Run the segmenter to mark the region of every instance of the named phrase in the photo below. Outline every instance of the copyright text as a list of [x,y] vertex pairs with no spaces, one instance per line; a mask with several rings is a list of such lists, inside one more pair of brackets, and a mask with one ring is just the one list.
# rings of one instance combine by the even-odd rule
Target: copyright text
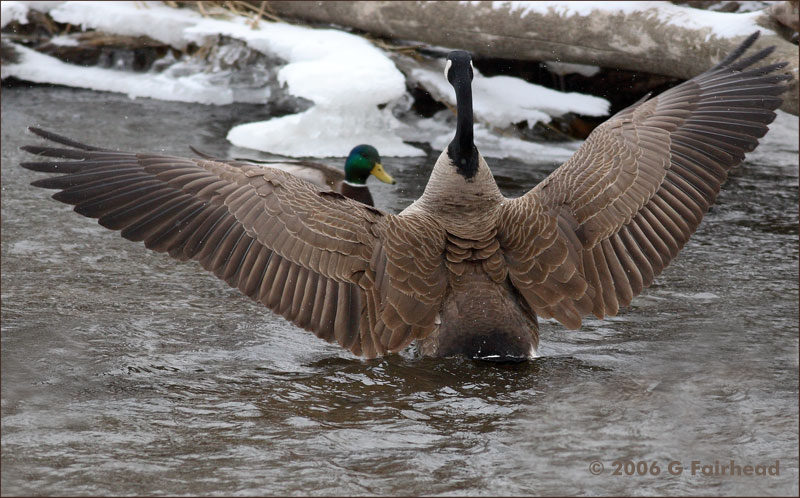
[[599,459],[589,463],[590,474],[597,475],[605,474],[615,476],[653,476],[666,475],[677,476],[684,475],[714,477],[737,477],[746,476],[761,477],[780,476],[780,460],[764,464],[745,464],[732,459],[725,461],[716,460],[712,462],[697,460],[686,462],[675,460],[664,462],[640,460],[613,460],[608,468]]

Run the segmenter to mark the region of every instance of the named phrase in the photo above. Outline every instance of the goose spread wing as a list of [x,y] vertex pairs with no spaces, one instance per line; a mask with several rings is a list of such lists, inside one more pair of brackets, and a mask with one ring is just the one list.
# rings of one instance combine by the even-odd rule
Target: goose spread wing
[[569,328],[579,328],[583,316],[590,312],[599,318],[616,314],[621,306],[627,306],[669,263],[688,240],[713,202],[730,169],[742,161],[745,153],[754,149],[774,118],[788,75],[771,74],[786,64],[749,68],[772,52],[771,47],[741,60],[742,55],[757,37],[755,33],[716,67],[647,101],[641,101],[625,109],[594,130],[576,154],[525,195],[505,203],[501,212],[499,233],[513,283],[539,316],[553,317]]
[[246,163],[121,152],[84,145],[53,133],[31,128],[35,134],[68,147],[26,146],[22,149],[49,159],[21,165],[35,171],[65,174],[35,181],[34,186],[61,190],[52,197],[74,206],[78,214],[97,219],[102,226],[121,231],[122,236],[180,260],[193,259],[233,287],[329,342],[335,341],[357,354],[372,357],[401,349],[417,337],[431,332],[435,316],[436,282],[431,280],[436,262],[430,245],[436,241],[413,218],[403,219],[350,200],[338,193],[326,192],[284,171]]
[[345,175],[343,170],[323,163],[318,163],[307,161],[293,161],[267,160],[243,158],[229,159],[216,157],[199,150],[191,146],[189,148],[197,155],[205,159],[220,162],[239,167],[246,165],[258,165],[265,167],[279,169],[287,172],[319,187],[328,187],[333,190],[337,184],[345,179]]

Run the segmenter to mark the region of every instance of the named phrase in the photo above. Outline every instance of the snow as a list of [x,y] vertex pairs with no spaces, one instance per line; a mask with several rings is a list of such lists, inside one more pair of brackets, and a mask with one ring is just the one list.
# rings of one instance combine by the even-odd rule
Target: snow
[[531,118],[539,114],[545,113],[538,121],[550,122],[550,116],[559,116],[571,111],[590,116],[603,116],[608,114],[609,102],[602,98],[576,93],[564,93],[526,82],[522,79],[505,76],[495,76],[493,77],[476,77],[473,83],[473,97],[475,101],[475,113],[483,117],[491,125],[502,127],[527,119],[532,126]]
[[[302,113],[239,126],[230,131],[228,138],[235,145],[277,154],[296,156],[347,156],[353,143],[372,143],[386,156],[406,156],[421,155],[422,151],[403,143],[392,131],[404,126],[389,113],[377,107],[402,97],[405,92],[405,78],[381,51],[361,37],[335,30],[313,29],[281,23],[261,22],[256,30],[251,27],[247,18],[232,16],[227,20],[210,19],[188,9],[174,9],[161,4],[134,2],[67,2],[49,12],[56,21],[129,36],[147,36],[182,50],[191,42],[201,45],[221,34],[244,42],[252,49],[288,61],[278,74],[278,82],[286,87],[290,94],[310,100],[316,105]],[[209,87],[200,78],[195,89],[201,103],[222,104],[231,102],[231,93],[222,91],[216,98],[207,94]],[[182,101],[188,96],[182,94],[185,79],[178,85],[166,85],[162,97],[151,91],[147,96]],[[121,88],[124,84],[96,85],[90,88],[101,89]],[[119,91],[131,94],[131,88],[126,88]]]
[[[477,147],[484,157],[501,158],[513,158],[524,161],[533,158],[542,161],[565,161],[576,151],[583,142],[577,140],[555,144],[551,143],[538,143],[496,133],[478,121],[474,126],[474,139]],[[419,142],[424,141],[429,142],[434,150],[443,150],[453,138],[455,127],[454,115],[448,110],[443,110],[432,117],[418,120],[406,131],[401,133],[406,140]]]
[[52,38],[48,41],[53,45],[60,46],[80,46],[77,40],[68,36],[57,36]]
[[[504,76],[485,77],[474,68],[473,91],[473,111],[476,118],[492,126],[503,128],[515,123],[526,121],[531,126],[538,121],[549,122],[551,117],[556,117],[571,112],[589,116],[603,116],[608,114],[609,102],[602,98],[576,93],[564,93],[527,82],[519,78]],[[412,77],[425,85],[434,87],[438,94],[443,95],[451,105],[455,105],[455,92],[452,86],[446,81],[443,72],[417,68],[412,70]]]
[[21,3],[27,5],[31,9],[39,12],[46,13],[59,6],[65,3],[64,1],[46,1],[35,0],[31,1],[21,1],[16,3]]
[[[286,156],[346,157],[354,143],[371,143],[386,156],[422,156],[422,151],[403,142],[412,132],[392,114],[391,108],[406,96],[405,78],[385,54],[363,38],[340,31],[262,22],[253,30],[247,18],[232,16],[225,20],[206,18],[193,10],[171,8],[159,3],[125,2],[49,2],[44,8],[58,22],[130,36],[147,36],[182,50],[190,43],[202,45],[222,34],[241,41],[252,49],[287,62],[277,73],[278,82],[292,95],[312,101],[314,105],[306,111],[261,122],[242,124],[230,130],[227,137],[234,145]],[[133,73],[110,69],[74,66],[18,46],[22,59],[19,64],[3,66],[1,74],[40,83],[53,83],[127,94],[132,98],[141,97],[219,105],[242,101],[264,104],[269,96],[268,90],[249,92],[228,88],[210,73],[190,71],[190,63],[177,61],[164,72]],[[502,76],[487,78],[477,74],[474,87],[475,115],[489,126],[500,127],[527,120],[530,124],[569,112],[591,115],[605,115],[609,104],[603,99],[577,94],[565,94],[527,83],[519,79]],[[25,20],[28,6],[21,2],[3,2],[3,19]],[[455,103],[453,89],[438,71],[423,77],[442,88],[442,93]],[[540,153],[542,148],[517,141],[504,155]],[[488,140],[487,148],[501,150],[498,138],[486,128],[475,131]],[[58,37],[52,43],[74,43],[71,39]],[[442,137],[453,130],[448,130],[433,141],[448,143]],[[432,137],[419,137],[423,141],[431,141]]]
[[21,24],[27,24],[27,16],[29,8],[23,2],[9,1],[0,2],[0,28],[4,27],[8,24],[15,21]]
[[287,87],[290,94],[313,101],[315,106],[302,113],[234,127],[226,138],[235,145],[288,156],[348,156],[353,143],[370,143],[387,156],[411,156],[424,155],[421,150],[404,143],[393,131],[405,126],[386,109],[379,109],[378,105],[391,103],[405,95],[405,78],[387,56],[363,38],[336,30],[308,28],[272,22],[257,30],[232,22],[208,20],[186,31],[186,36],[199,41],[219,33],[245,41],[251,48],[280,57],[289,63],[278,72],[278,81]]
[[538,1],[534,2],[522,1],[492,1],[493,9],[506,9],[523,17],[531,13],[543,15],[553,12],[564,17],[576,16],[589,17],[598,12],[630,14],[641,12],[665,24],[693,29],[708,29],[707,40],[713,36],[727,38],[751,35],[754,31],[771,32],[767,29],[759,26],[754,21],[762,14],[758,11],[747,13],[725,13],[680,6],[668,2],[646,1],[607,1],[602,2],[588,1]]
[[[2,2],[2,22],[26,22],[29,9],[48,11],[57,22],[129,36],[147,36],[182,50],[191,43],[202,45],[224,35],[245,44],[249,48],[285,62],[277,72],[277,82],[291,95],[312,101],[312,107],[300,113],[234,127],[228,134],[228,140],[238,146],[291,157],[345,157],[355,143],[371,143],[385,156],[419,156],[424,153],[403,140],[428,142],[440,150],[452,139],[453,125],[420,120],[418,130],[401,122],[391,113],[409,99],[404,76],[384,52],[360,36],[332,29],[319,29],[261,21],[255,29],[248,18],[230,15],[223,19],[207,18],[190,9],[175,9],[156,2]],[[75,66],[15,44],[21,56],[20,63],[2,65],[2,78],[13,76],[24,80],[123,93],[130,96],[215,105],[237,102],[266,103],[270,96],[269,88],[245,89],[233,87],[221,67],[204,70],[191,60],[176,60],[170,55],[155,66],[168,69],[138,73],[95,67]],[[574,93],[562,93],[506,76],[485,77],[476,71],[473,93],[476,119],[476,137],[486,157],[569,156],[575,147],[542,145],[502,136],[495,130],[526,120],[530,125],[570,112],[594,116],[607,115],[608,103],[605,99]],[[451,104],[455,104],[454,92],[440,71],[425,71],[416,77],[437,89]],[[560,2],[548,2],[565,10],[589,12],[599,4],[565,7]],[[53,44],[74,44],[71,38],[54,37]],[[507,2],[514,9],[532,9],[541,7]],[[447,121],[441,114],[437,119]]]
[[578,74],[587,77],[592,77],[602,70],[598,66],[572,63],[568,63],[556,61],[544,61],[544,64],[548,70],[550,72],[561,76],[569,74]]
[[[383,156],[423,156],[424,152],[403,142],[393,131],[406,127],[387,110],[354,108],[347,109],[327,108],[323,106],[315,106],[304,112],[260,122],[250,123],[237,126],[231,129],[226,138],[235,145],[293,157],[345,157],[356,143],[367,143],[377,148]],[[363,110],[363,114],[353,115],[355,110]]]
[[104,2],[66,2],[50,11],[51,18],[60,23],[67,23],[79,26],[84,30],[91,29],[129,36],[146,36],[180,49],[184,48],[188,43],[184,35],[183,30],[203,21],[203,17],[198,13],[191,10],[171,8],[157,2]]
[[221,105],[233,103],[233,89],[217,86],[210,83],[211,76],[201,73],[178,77],[173,77],[166,73],[153,74],[145,73],[135,73],[105,68],[77,66],[63,62],[58,59],[35,51],[19,45],[13,45],[21,57],[21,63],[2,65],[2,79],[11,76],[28,81],[39,83],[55,83],[68,86],[127,94],[130,98],[147,97],[174,101]]

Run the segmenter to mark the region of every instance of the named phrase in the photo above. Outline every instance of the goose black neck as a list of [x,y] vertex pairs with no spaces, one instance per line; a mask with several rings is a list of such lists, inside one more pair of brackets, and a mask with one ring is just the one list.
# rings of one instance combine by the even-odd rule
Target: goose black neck
[[460,173],[467,179],[474,177],[478,169],[478,153],[474,144],[473,127],[473,115],[472,102],[471,79],[468,74],[457,74],[451,81],[456,92],[457,122],[455,137],[448,146],[448,154]]

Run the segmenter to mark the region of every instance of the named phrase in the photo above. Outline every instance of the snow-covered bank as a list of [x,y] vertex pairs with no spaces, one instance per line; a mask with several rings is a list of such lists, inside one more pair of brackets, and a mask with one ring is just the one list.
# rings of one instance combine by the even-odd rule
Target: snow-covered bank
[[394,131],[403,126],[388,109],[379,109],[379,105],[392,103],[405,95],[405,77],[382,52],[363,38],[336,30],[312,29],[280,23],[263,24],[260,30],[251,30],[227,21],[210,20],[185,31],[187,37],[195,37],[199,41],[221,34],[242,40],[258,51],[275,55],[289,62],[277,73],[278,80],[292,95],[313,101],[315,105],[307,111],[258,123],[251,123],[234,127],[227,136],[234,145],[291,156],[307,156],[312,147],[314,155],[333,156],[346,156],[354,143],[371,143],[386,155],[401,156],[423,155],[421,150],[403,143]]
[[[127,94],[130,98],[145,97],[173,101],[220,105],[230,104],[234,102],[234,94],[233,89],[213,84],[209,74],[197,73],[185,76],[175,76],[168,71],[163,73],[139,73],[95,67],[84,67],[66,63],[54,57],[48,56],[19,45],[14,45],[19,54],[22,62],[12,65],[2,65],[2,77],[12,76],[36,83],[53,83],[75,87]],[[268,92],[263,95],[260,103],[265,103],[269,96]]]
[[[403,143],[392,131],[402,126],[389,112],[377,108],[403,96],[405,89],[403,76],[378,49],[362,38],[335,30],[317,30],[280,23],[261,23],[257,29],[252,28],[245,17],[233,16],[226,20],[205,18],[192,10],[171,8],[159,3],[109,2],[67,2],[50,10],[51,17],[58,22],[129,36],[147,36],[181,50],[191,43],[202,45],[222,35],[245,42],[252,49],[288,61],[278,72],[278,83],[286,86],[289,94],[311,100],[316,106],[302,113],[232,129],[229,139],[236,145],[283,155],[346,156],[353,143],[374,143],[386,155],[408,156],[423,154],[420,150]],[[66,64],[52,64],[42,56],[26,51],[22,63],[3,68],[4,76],[14,76],[39,82],[49,82],[109,91],[119,91],[129,95],[213,104],[233,103],[233,92],[208,83],[208,76],[201,74],[178,77],[162,74],[121,75],[119,71],[77,67]]]
[[[192,42],[199,46],[215,42],[222,36],[237,40],[250,49],[284,62],[275,73],[274,90],[281,84],[289,94],[313,102],[312,107],[302,112],[261,122],[238,125],[229,131],[228,138],[234,145],[289,156],[346,156],[354,143],[372,143],[386,156],[412,156],[424,153],[402,140],[427,142],[438,148],[452,137],[452,129],[436,126],[421,132],[400,121],[393,112],[407,109],[405,78],[386,53],[362,37],[332,29],[315,29],[282,23],[261,22],[256,29],[246,17],[227,15],[224,19],[204,17],[191,9],[175,9],[156,2],[2,2],[2,22],[4,26],[13,21],[25,23],[30,9],[45,11],[57,22],[126,36],[147,36],[182,51]],[[170,60],[166,70],[152,70],[143,73],[73,65],[17,45],[21,62],[2,66],[2,75],[40,83],[50,83],[123,93],[129,96],[219,105],[236,102],[265,103],[272,97],[269,87],[245,90],[231,88],[215,71],[199,69],[186,60]],[[605,115],[609,103],[603,99],[579,94],[564,94],[506,76],[484,77],[478,75],[475,81],[475,116],[488,126],[476,131],[491,143],[505,143],[506,147],[496,147],[498,154],[523,156],[548,147],[503,137],[492,130],[527,120],[530,125],[569,112],[591,115]],[[453,104],[452,89],[437,72],[418,76],[439,88]],[[556,147],[555,155],[568,155],[568,149]]]

